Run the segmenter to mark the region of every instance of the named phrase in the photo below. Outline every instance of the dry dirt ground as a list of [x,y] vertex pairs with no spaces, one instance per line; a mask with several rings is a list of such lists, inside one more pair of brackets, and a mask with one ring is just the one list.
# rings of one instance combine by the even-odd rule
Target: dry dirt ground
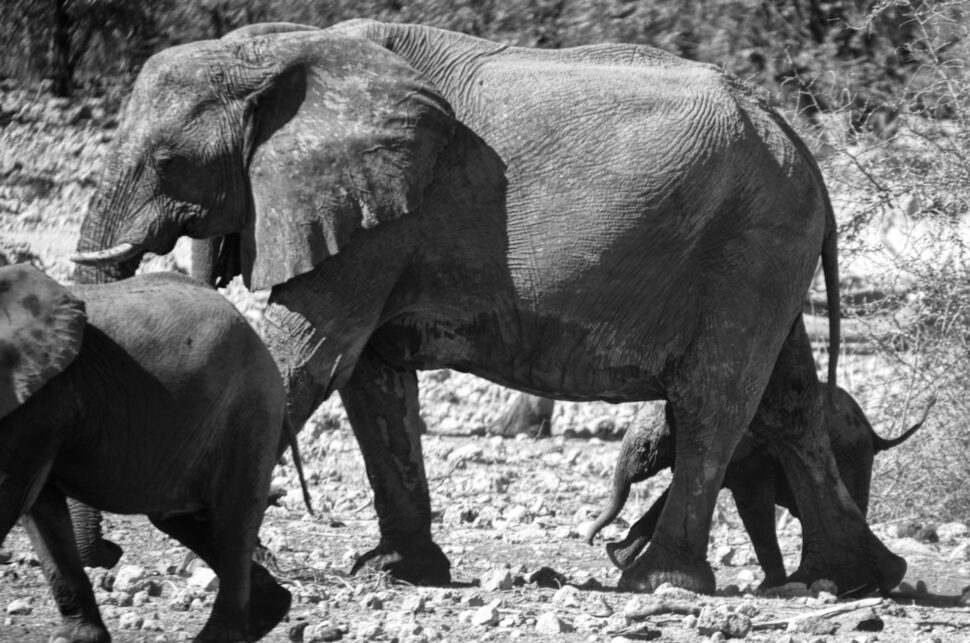
[[[530,639],[555,641],[660,640],[718,640],[732,634],[764,641],[970,641],[970,610],[957,605],[962,586],[970,581],[970,537],[964,524],[940,525],[936,544],[917,540],[894,524],[875,525],[875,532],[910,562],[907,584],[893,599],[872,598],[862,604],[808,591],[778,598],[752,593],[762,576],[729,497],[722,495],[711,536],[710,554],[721,590],[713,597],[674,592],[654,597],[617,592],[618,571],[610,566],[599,539],[592,548],[582,541],[587,523],[604,504],[622,430],[656,412],[652,405],[561,404],[557,409],[554,439],[539,441],[482,436],[483,430],[502,409],[510,393],[467,375],[440,371],[421,374],[422,408],[429,430],[424,446],[435,516],[434,535],[452,561],[454,582],[450,587],[420,588],[391,584],[378,575],[347,576],[352,560],[377,542],[377,530],[363,464],[338,401],[330,400],[299,435],[316,513],[311,516],[302,504],[292,465],[287,460],[278,469],[277,480],[289,493],[268,511],[260,536],[277,558],[279,573],[295,597],[290,615],[265,641],[381,640],[425,641]],[[98,101],[59,101],[7,86],[0,97],[0,242],[9,254],[32,253],[54,277],[66,281],[71,271],[66,259],[97,176],[104,147],[113,134],[111,113]],[[107,535],[126,549],[119,569],[90,571],[105,619],[116,641],[189,641],[206,619],[215,594],[204,570],[179,569],[184,551],[137,516],[107,516]],[[42,641],[57,622],[57,612],[25,535],[18,526],[0,547],[0,641]],[[616,538],[662,490],[666,477],[636,487],[620,522],[604,531],[606,539]],[[789,570],[798,565],[799,524],[781,517],[779,528]],[[258,300],[234,288],[228,293],[258,325]],[[173,266],[172,260],[161,260],[155,267]]]

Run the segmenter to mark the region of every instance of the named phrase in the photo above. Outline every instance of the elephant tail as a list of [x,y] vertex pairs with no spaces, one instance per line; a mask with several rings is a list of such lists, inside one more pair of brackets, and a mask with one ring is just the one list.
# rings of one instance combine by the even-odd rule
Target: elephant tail
[[293,460],[298,476],[300,483],[304,501],[308,511],[312,516],[314,513],[302,465],[302,459],[299,451],[297,437],[291,421],[287,413],[284,419],[284,431],[292,453]]
[[909,438],[925,423],[930,411],[936,403],[936,397],[932,396],[929,400],[921,418],[918,422],[899,436],[892,439],[884,439],[873,431],[873,449],[874,453],[887,450],[895,447],[904,442]]
[[[821,253],[822,266],[826,290],[829,326],[828,396],[830,404],[834,405],[837,398],[837,373],[838,359],[841,343],[841,319],[840,306],[837,231],[834,213],[829,195],[823,184],[824,202],[826,213],[826,230]],[[821,177],[819,172],[819,181]]]

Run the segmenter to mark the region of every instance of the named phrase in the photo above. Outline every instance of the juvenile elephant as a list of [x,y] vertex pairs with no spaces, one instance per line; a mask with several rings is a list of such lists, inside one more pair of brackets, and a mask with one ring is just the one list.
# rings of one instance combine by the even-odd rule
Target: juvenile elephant
[[265,318],[265,337],[286,382],[292,420],[300,427],[324,397],[338,390],[365,458],[382,536],[376,548],[358,559],[416,583],[448,582],[451,565],[431,536],[431,509],[419,434],[416,370],[451,366],[533,394],[572,400],[667,400],[678,427],[674,481],[654,540],[624,577],[624,586],[645,590],[664,582],[712,592],[715,580],[706,555],[712,511],[730,455],[757,412],[766,417],[762,438],[786,471],[806,523],[801,578],[824,578],[862,590],[894,587],[906,568],[873,534],[842,484],[825,435],[816,370],[799,311],[820,256],[825,269],[834,343],[838,344],[837,240],[833,212],[818,168],[804,144],[757,91],[716,69],[646,47],[610,44],[552,51],[516,48],[430,27],[358,20],[321,30],[292,25],[265,25],[164,50],[145,63],[128,102],[96,202],[85,218],[78,246],[79,280],[94,271],[115,279],[133,273],[145,251],[168,253],[179,236],[224,238],[219,265],[225,278],[239,273],[250,288],[271,290]]
[[[741,438],[725,474],[723,486],[731,491],[765,576],[762,587],[784,584],[786,575],[775,529],[775,504],[788,509],[795,518],[800,517],[794,495],[781,466],[749,432]],[[864,515],[867,511],[874,454],[894,447],[905,441],[922,426],[929,408],[919,422],[894,439],[885,439],[876,434],[862,410],[851,396],[840,386],[833,401],[825,400],[825,426],[843,483]],[[667,421],[631,425],[625,434],[614,471],[611,495],[607,505],[589,529],[586,540],[590,545],[597,533],[619,515],[629,495],[631,485],[648,479],[674,464],[674,427]],[[633,526],[622,540],[606,543],[606,550],[612,562],[621,569],[630,567],[653,535],[658,517],[668,494],[666,490]]]
[[0,543],[21,515],[64,620],[51,640],[84,643],[110,641],[74,541],[65,495],[108,512],[146,514],[155,526],[196,552],[221,578],[211,615],[196,641],[252,641],[269,632],[288,612],[291,596],[264,568],[251,561],[286,420],[285,393],[279,372],[267,349],[239,312],[215,290],[185,276],[155,273],[101,286],[64,288],[30,265],[0,267],[0,390]]

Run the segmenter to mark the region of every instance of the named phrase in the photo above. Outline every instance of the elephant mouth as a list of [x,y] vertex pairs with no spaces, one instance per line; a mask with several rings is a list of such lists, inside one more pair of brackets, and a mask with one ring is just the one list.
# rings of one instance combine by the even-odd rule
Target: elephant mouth
[[145,250],[140,244],[126,243],[122,243],[104,250],[82,252],[72,255],[70,260],[78,264],[88,266],[101,266],[111,264],[116,264],[129,261],[143,254]]

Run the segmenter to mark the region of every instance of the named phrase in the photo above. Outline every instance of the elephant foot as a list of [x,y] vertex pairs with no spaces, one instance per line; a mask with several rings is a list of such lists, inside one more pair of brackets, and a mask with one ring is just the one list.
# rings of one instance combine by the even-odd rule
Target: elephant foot
[[110,643],[111,637],[104,625],[85,622],[86,623],[80,623],[72,621],[65,623],[53,633],[49,639],[49,643]]
[[264,567],[254,562],[252,567],[251,578],[251,585],[250,618],[249,627],[252,640],[259,640],[267,634],[280,623],[287,614],[290,608],[292,597],[290,592],[279,584],[276,580]]
[[907,570],[907,563],[903,558],[893,553],[872,533],[868,532],[867,536],[852,542],[846,541],[840,546],[825,547],[806,545],[799,568],[788,578],[788,582],[801,582],[809,585],[820,578],[835,582],[840,596],[864,596],[878,590],[884,597],[901,582]]
[[429,539],[423,539],[417,543],[391,543],[383,538],[376,548],[362,555],[357,559],[350,572],[352,576],[365,566],[374,570],[387,572],[395,579],[416,585],[445,585],[451,582],[450,563],[438,545]]
[[665,583],[698,593],[712,594],[717,586],[713,571],[707,560],[693,561],[685,560],[682,556],[664,555],[651,545],[644,555],[623,571],[618,584],[618,590],[649,593]]
[[116,566],[124,552],[120,546],[113,542],[102,538],[91,550],[82,553],[81,558],[82,564],[87,567],[100,567],[106,569],[110,569]]
[[615,541],[606,543],[605,547],[607,555],[611,562],[620,570],[628,570],[636,561],[636,557],[640,554],[647,543],[645,542],[641,543],[637,542],[629,543],[625,541]]
[[789,582],[783,569],[781,572],[766,573],[764,580],[758,585],[758,591],[764,591],[771,588],[781,586]]

